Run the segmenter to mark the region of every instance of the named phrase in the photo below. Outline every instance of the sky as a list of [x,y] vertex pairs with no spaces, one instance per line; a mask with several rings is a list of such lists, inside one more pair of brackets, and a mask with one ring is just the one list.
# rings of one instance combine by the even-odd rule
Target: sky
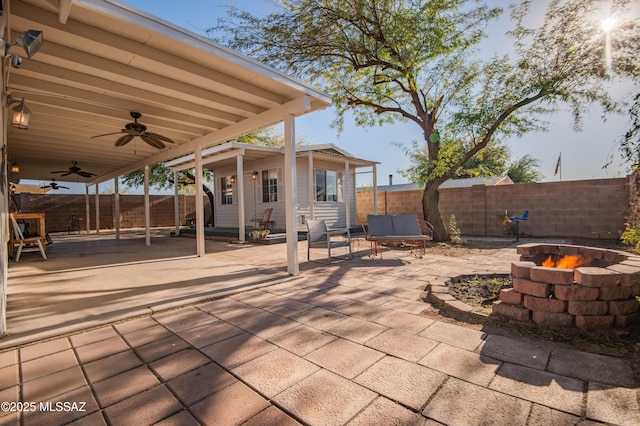
[[[629,116],[611,116],[603,123],[599,108],[594,105],[585,115],[582,131],[578,133],[573,130],[573,119],[568,110],[543,118],[550,123],[547,132],[530,133],[507,141],[513,161],[527,154],[538,159],[540,164],[539,170],[544,177],[542,181],[572,180],[621,177],[626,176],[626,168],[617,154],[616,143],[629,127]],[[410,167],[410,161],[396,144],[410,145],[413,140],[423,141],[420,129],[416,124],[406,123],[387,124],[382,127],[365,128],[356,126],[351,117],[346,117],[344,129],[341,133],[328,126],[335,118],[335,109],[327,109],[296,118],[296,136],[304,138],[305,143],[314,144],[333,143],[356,157],[379,162],[377,169],[377,185],[386,185],[391,174],[394,184],[408,182],[398,171]],[[205,30],[215,25],[218,18],[224,16],[229,4],[248,9],[255,14],[266,14],[272,6],[268,0],[191,0],[180,2],[169,0],[120,0],[124,3],[200,35],[206,36]],[[481,46],[481,55],[488,57],[504,52],[511,40],[505,38],[504,33],[511,25],[506,11],[503,18],[491,27],[489,37]],[[634,88],[632,83],[615,86],[618,93],[633,92]],[[546,1],[534,1],[534,12],[542,16]],[[370,174],[358,175],[358,186],[371,184]],[[613,164],[606,169],[602,169],[612,151],[616,154]],[[562,157],[561,172],[553,175],[560,152]],[[84,193],[84,184],[81,189],[60,190],[55,193],[74,192]],[[491,5],[499,4],[506,8],[507,2],[488,1]],[[100,184],[100,190],[110,187],[108,183]]]

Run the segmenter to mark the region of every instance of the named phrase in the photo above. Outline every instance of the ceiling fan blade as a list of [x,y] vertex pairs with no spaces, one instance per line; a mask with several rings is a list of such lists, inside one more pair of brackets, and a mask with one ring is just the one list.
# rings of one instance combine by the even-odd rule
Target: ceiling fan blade
[[56,173],[67,173],[68,171],[69,170],[65,170],[63,171],[55,171],[49,172],[53,174]]
[[73,174],[73,172],[69,171],[68,172],[61,175],[61,177],[67,176],[71,174]]
[[145,134],[140,135],[141,139],[147,143],[148,144],[156,148],[161,149],[165,148],[165,147],[164,143],[157,139],[151,136],[147,133],[143,133]]
[[97,176],[96,174],[84,171],[78,171],[77,174],[83,177],[88,178],[92,177],[93,176]]
[[58,186],[59,189],[69,189],[69,187],[62,186]]
[[175,144],[175,142],[171,139],[167,137],[156,133],[150,132],[145,132],[146,135],[153,137],[161,141],[167,142],[168,143]]
[[118,131],[120,132],[115,132],[104,134],[93,136],[90,137],[92,138],[98,138],[100,137],[113,135],[122,133],[122,131]]
[[130,134],[128,134],[121,137],[115,142],[115,146],[118,147],[124,146],[125,145],[131,141],[135,136]]

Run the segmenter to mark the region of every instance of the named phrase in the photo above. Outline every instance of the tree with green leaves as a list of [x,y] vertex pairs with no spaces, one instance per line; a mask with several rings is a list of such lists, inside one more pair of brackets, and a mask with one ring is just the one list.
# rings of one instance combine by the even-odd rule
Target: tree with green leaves
[[[537,117],[548,116],[564,103],[571,108],[579,129],[581,115],[591,103],[600,103],[605,113],[620,112],[620,106],[609,94],[609,82],[617,75],[631,75],[638,70],[638,26],[634,21],[615,26],[606,37],[601,27],[602,3],[589,0],[551,0],[542,26],[531,29],[524,23],[531,9],[531,1],[526,1],[510,10],[515,28],[507,34],[513,41],[514,55],[479,60],[477,48],[489,25],[503,10],[463,0],[284,0],[278,10],[265,16],[254,16],[249,12],[231,9],[227,20],[220,21],[211,33],[221,35],[220,41],[251,56],[314,83],[331,95],[337,112],[336,125],[340,128],[346,112],[352,113],[357,125],[368,126],[389,124],[399,120],[412,122],[419,126],[424,139],[416,151],[417,179],[424,187],[423,215],[435,226],[435,240],[448,240],[448,233],[438,210],[439,186],[495,140],[505,140],[531,131],[544,130],[546,123]],[[631,0],[615,0],[611,12],[624,18]],[[611,51],[612,61],[605,61],[605,51]]]

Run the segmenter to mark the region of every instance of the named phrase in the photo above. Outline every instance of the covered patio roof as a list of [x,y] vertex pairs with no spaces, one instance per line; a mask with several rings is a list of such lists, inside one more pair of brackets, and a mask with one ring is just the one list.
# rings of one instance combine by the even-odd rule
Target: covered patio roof
[[[282,121],[284,116],[295,116],[327,107],[330,103],[329,96],[306,84],[200,36],[126,5],[111,0],[63,0],[54,2],[47,0],[4,0],[2,14],[5,42],[10,42],[27,30],[43,30],[44,44],[30,60],[20,46],[13,46],[10,52],[24,57],[20,69],[6,63],[6,94],[24,101],[33,112],[27,131],[8,126],[8,161],[20,164],[20,174],[8,178],[68,181],[96,183],[157,163],[192,153],[196,147],[211,146]],[[141,121],[150,131],[171,138],[175,143],[162,150],[151,147],[137,137],[123,147],[113,145],[121,135],[95,136],[119,131],[132,120],[131,111],[142,113]],[[74,174],[63,178],[50,172],[68,169],[74,160],[82,170],[97,174],[87,179]]]

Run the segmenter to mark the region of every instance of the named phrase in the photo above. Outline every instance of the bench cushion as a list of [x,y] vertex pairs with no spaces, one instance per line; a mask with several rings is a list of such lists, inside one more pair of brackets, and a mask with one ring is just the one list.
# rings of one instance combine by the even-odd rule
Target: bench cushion
[[422,233],[418,221],[416,214],[404,214],[402,215],[396,215],[392,217],[394,232],[394,236],[418,236],[422,235]]
[[370,237],[389,237],[394,235],[394,231],[392,217],[389,215],[368,215],[367,220]]

